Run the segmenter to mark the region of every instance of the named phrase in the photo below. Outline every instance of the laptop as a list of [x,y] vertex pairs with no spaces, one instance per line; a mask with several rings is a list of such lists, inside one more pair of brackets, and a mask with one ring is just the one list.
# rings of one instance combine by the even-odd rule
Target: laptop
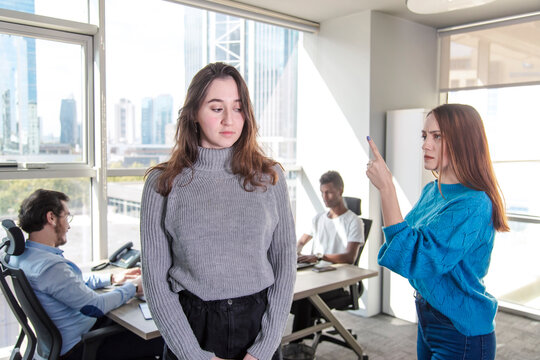
[[314,266],[314,265],[318,263],[309,263],[301,262],[297,262],[297,270],[305,268]]

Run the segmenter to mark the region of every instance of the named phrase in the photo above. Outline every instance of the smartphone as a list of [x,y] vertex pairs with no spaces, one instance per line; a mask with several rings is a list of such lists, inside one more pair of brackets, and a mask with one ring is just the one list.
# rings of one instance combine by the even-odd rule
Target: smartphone
[[148,320],[152,319],[152,316],[148,307],[148,304],[146,303],[140,303],[139,306],[144,318],[144,319]]
[[316,265],[312,270],[312,271],[319,272],[323,272],[335,270],[337,269],[335,267],[328,265],[330,266],[317,267]]

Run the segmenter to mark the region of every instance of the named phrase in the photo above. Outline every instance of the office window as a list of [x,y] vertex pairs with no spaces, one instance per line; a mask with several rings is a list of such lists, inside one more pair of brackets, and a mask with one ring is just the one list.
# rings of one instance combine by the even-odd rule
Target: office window
[[3,50],[0,56],[0,112],[2,116],[0,122],[0,162],[17,162],[22,166],[26,163],[86,163],[87,159],[86,139],[86,100],[84,96],[85,74],[85,49],[84,45],[42,39],[5,33],[0,33],[0,46]]
[[[167,160],[173,146],[178,112],[183,103],[188,85],[196,72],[210,62],[222,61],[235,66],[243,75],[248,85],[259,127],[260,142],[266,153],[286,165],[296,163],[296,108],[297,46],[300,33],[297,31],[185,6],[162,0],[110,0],[106,2],[107,86],[108,171],[116,176],[143,174],[148,167]],[[139,244],[139,234],[130,230],[138,223],[139,209],[143,182],[120,181],[108,184],[108,227],[109,251],[119,246],[128,231],[130,241]],[[295,187],[296,181],[290,180],[291,186]],[[130,17],[124,16],[129,7]],[[294,195],[294,187],[289,190]]]
[[452,89],[520,84],[525,84],[540,81],[540,44],[538,40],[540,36],[540,20],[537,20],[502,26],[496,26],[467,31],[461,31],[441,37],[441,57],[440,86],[442,90]]
[[[537,265],[536,255],[540,249],[540,190],[536,182],[540,174],[540,150],[536,135],[540,130],[540,117],[536,104],[540,96],[540,59],[538,52],[540,41],[540,21],[530,21],[525,23],[498,26],[494,28],[441,36],[441,84],[443,95],[449,103],[462,103],[474,106],[482,116],[488,139],[494,168],[505,199],[511,232],[497,234],[489,273],[484,279],[489,291],[500,300],[501,306],[536,315],[540,315],[540,269]],[[445,62],[450,71],[445,73]],[[442,82],[446,75],[449,82]]]
[[[81,264],[103,256],[130,240],[139,249],[139,218],[143,176],[148,167],[167,159],[173,144],[176,118],[190,80],[197,71],[209,62],[226,61],[240,69],[248,84],[260,129],[261,144],[269,155],[286,165],[296,163],[296,107],[297,45],[301,34],[297,31],[197,9],[164,0],[108,0],[104,2],[80,0],[0,0],[0,8],[24,13],[10,13],[8,22],[0,22],[0,202],[0,218],[16,218],[20,201],[39,187],[67,192],[71,199],[71,212],[75,214],[64,250],[67,258]],[[18,334],[17,327],[4,301],[0,296],[0,358],[9,351]],[[89,24],[89,17],[96,18],[98,2],[105,5],[106,63],[107,69],[105,81],[99,81],[104,62],[93,58],[102,48],[97,26]],[[292,172],[288,179],[293,206],[297,172]],[[36,26],[26,25],[29,16]],[[70,31],[58,31],[58,26],[67,27]],[[102,89],[106,89],[107,99],[102,98]],[[102,159],[106,159],[107,169],[102,168]]]
[[17,11],[63,19],[80,22],[88,22],[89,14],[88,8],[89,0],[0,0],[0,8]]

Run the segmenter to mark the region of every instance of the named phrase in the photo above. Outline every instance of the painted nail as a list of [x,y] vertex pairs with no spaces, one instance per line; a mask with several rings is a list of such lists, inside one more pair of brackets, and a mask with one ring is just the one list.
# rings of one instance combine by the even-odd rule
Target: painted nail
[[370,141],[371,139],[369,135],[367,137],[367,141]]

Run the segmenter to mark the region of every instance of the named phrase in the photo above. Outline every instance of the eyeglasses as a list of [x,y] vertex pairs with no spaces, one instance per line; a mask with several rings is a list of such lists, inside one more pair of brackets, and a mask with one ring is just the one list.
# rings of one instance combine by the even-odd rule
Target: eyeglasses
[[73,219],[74,215],[69,213],[65,215],[63,216],[65,216],[68,223],[71,223]]

